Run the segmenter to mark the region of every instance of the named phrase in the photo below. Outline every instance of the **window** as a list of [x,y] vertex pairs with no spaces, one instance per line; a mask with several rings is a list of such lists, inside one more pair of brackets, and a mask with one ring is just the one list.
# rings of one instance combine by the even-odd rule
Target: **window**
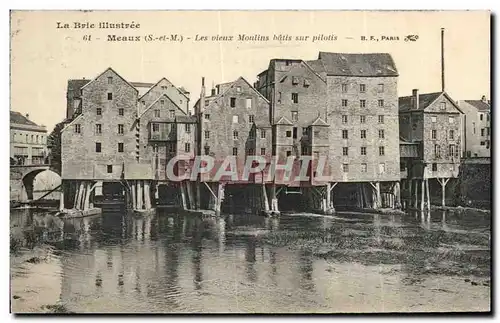
[[286,131],[286,137],[290,138],[291,136],[292,138],[292,132],[290,131]]
[[111,165],[107,165],[107,173],[112,173],[113,171],[113,166]]
[[123,134],[124,132],[124,125],[122,124],[118,124],[118,134]]
[[303,136],[307,136],[308,134],[308,128],[304,127],[302,129],[302,134]]
[[209,106],[210,102],[211,101],[205,100],[205,106]]
[[297,137],[297,127],[293,127],[293,138],[296,139]]
[[319,131],[314,131],[314,137],[318,137],[319,135]]
[[362,163],[361,166],[361,172],[367,172],[367,164],[366,163]]
[[246,101],[246,108],[249,109],[252,107],[252,100],[251,98],[247,98]]
[[153,132],[159,132],[159,124],[157,123],[153,123],[152,126]]
[[210,114],[205,114],[204,116],[205,120],[210,120]]
[[108,92],[107,95],[107,100],[109,101],[113,99],[113,96],[111,92]]
[[158,146],[155,144],[153,147],[153,153],[158,153]]
[[347,164],[343,164],[342,167],[343,172],[347,173],[349,170],[349,165]]
[[347,93],[347,84],[342,84],[341,87],[341,91],[345,93],[346,91]]
[[252,130],[250,130],[249,135],[249,139],[254,139],[255,137],[255,132],[252,128]]
[[348,116],[346,115],[342,115],[342,123],[346,124],[348,121]]
[[384,107],[384,100],[383,99],[379,99],[378,102],[378,107]]
[[476,134],[476,126],[475,122],[472,123],[473,129],[473,134]]
[[383,124],[384,122],[384,115],[379,115],[378,118],[378,123],[379,123]]
[[98,107],[97,109],[96,107],[96,115],[100,115],[98,116],[102,115],[102,108]]
[[366,124],[366,116],[362,115],[360,117],[360,123],[364,124],[365,122]]
[[436,158],[440,158],[440,145],[436,144],[434,146],[434,157]]
[[185,143],[185,152],[190,152],[190,143]]
[[261,148],[260,151],[261,151],[261,155],[265,155],[266,153],[266,149],[265,148]]
[[360,92],[366,92],[366,86],[367,85],[363,84],[358,85],[360,86]]
[[366,151],[366,147],[361,147],[361,152],[360,150],[361,155],[366,155],[367,149]]
[[454,123],[455,119],[453,116],[449,116],[449,123],[452,124]]
[[169,117],[171,118],[175,118],[175,110],[170,110],[169,113]]
[[299,82],[299,78],[296,76],[292,76],[292,85],[297,85]]
[[304,85],[303,83],[304,87],[309,87],[310,85],[310,80],[308,79],[304,79]]
[[485,136],[485,130],[483,127],[481,130],[481,136]]
[[379,156],[384,156],[385,154],[385,147],[383,146],[379,146]]
[[381,174],[385,173],[385,163],[380,163],[379,166],[379,174]]
[[366,137],[366,130],[361,130],[361,131],[360,135],[361,139],[365,139]]
[[437,171],[437,163],[432,163],[432,171],[435,172]]
[[253,156],[254,154],[254,149],[253,148],[249,148],[248,150],[248,154],[249,156]]
[[385,137],[384,129],[383,131],[382,129],[378,131],[379,137],[379,139],[384,139]]
[[308,155],[308,147],[306,146],[302,146],[301,149],[301,155]]
[[97,152],[101,152],[101,144],[100,142],[96,142],[95,145],[95,151]]
[[233,115],[233,118],[232,119],[233,123],[239,123],[239,117],[237,115]]
[[230,99],[230,106],[231,108],[235,108],[236,106],[236,98],[232,97]]
[[158,118],[160,117],[160,110],[159,109],[155,109],[154,112],[154,116]]
[[296,104],[298,103],[298,93],[293,93],[291,94],[292,98],[292,102]]
[[[74,132],[77,133],[81,133],[81,125],[79,124],[75,124],[74,127]],[[26,137],[27,139],[27,134]]]
[[291,112],[292,120],[293,121],[298,121],[298,112],[294,111]]
[[287,157],[291,156],[291,151],[289,150],[286,151],[286,155]]
[[449,130],[449,139],[454,139],[454,130]]
[[96,124],[95,126],[96,134],[100,134],[102,133],[102,129],[101,124]]
[[366,100],[360,100],[360,107],[362,108],[366,107]]
[[341,102],[341,106],[343,107],[347,107],[348,106],[348,102],[347,99],[342,99]]
[[186,123],[185,126],[185,132],[187,133],[191,133],[191,124]]
[[437,119],[437,117],[435,116],[431,116],[431,121],[432,123],[436,123]]
[[145,100],[142,100],[141,102],[144,107],[146,104]]
[[169,143],[168,148],[169,153],[174,153],[175,151],[175,144],[170,144]]
[[205,139],[209,139],[210,137],[210,131],[204,131],[204,137]]
[[481,141],[480,144],[482,146],[486,145],[485,144],[485,141]]
[[263,139],[266,138],[266,131],[262,129],[261,132],[261,136],[259,136]]
[[449,157],[453,157],[455,153],[455,146],[454,144],[450,144],[448,147],[448,155]]
[[348,147],[343,147],[343,151],[342,149],[343,153],[343,156],[348,156]]
[[241,92],[241,88],[242,87],[238,86],[237,85],[236,90],[239,94]]
[[124,109],[122,108],[120,108],[118,109],[119,113],[120,116],[124,116]]
[[431,133],[431,139],[435,140],[436,138],[437,140],[437,132],[436,130],[432,130]]
[[238,153],[238,148],[234,147],[232,149],[232,153],[235,157]]
[[383,93],[384,91],[384,84],[378,84],[378,91],[379,93]]
[[446,110],[446,102],[441,102],[440,107],[441,110]]
[[113,77],[109,77],[107,78],[108,80],[108,84],[112,84],[113,82]]
[[238,131],[233,131],[233,139],[236,140],[238,139]]
[[122,143],[118,143],[118,152],[124,152],[124,144]]
[[209,155],[210,153],[210,147],[209,146],[205,146],[204,149],[204,153],[205,155]]
[[278,92],[278,96],[277,99],[278,103],[281,103],[281,99],[282,93],[280,92]]
[[342,130],[342,138],[344,139],[348,139],[348,130]]

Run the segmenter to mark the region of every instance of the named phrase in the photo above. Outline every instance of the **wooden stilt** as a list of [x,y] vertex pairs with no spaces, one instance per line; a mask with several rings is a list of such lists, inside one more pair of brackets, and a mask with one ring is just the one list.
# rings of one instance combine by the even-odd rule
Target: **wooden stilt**
[[271,211],[274,212],[279,212],[278,206],[278,202],[276,190],[276,185],[274,182],[271,187]]
[[196,191],[195,206],[196,210],[198,210],[200,209],[201,199],[201,185],[200,181],[197,181],[196,184]]
[[83,204],[83,210],[88,210],[90,207],[90,199],[91,187],[92,183],[88,182],[86,182],[85,187],[85,196]]
[[430,211],[430,203],[431,205],[430,196],[429,185],[429,181],[428,177],[425,181],[426,187],[426,194],[427,206],[427,210]]
[[59,209],[60,211],[64,210],[64,198],[65,184],[62,180],[61,184],[61,188],[60,199]]
[[414,190],[414,209],[418,209],[418,179],[415,179],[414,181],[415,185]]
[[149,181],[144,181],[144,201],[145,209],[147,210],[151,210],[151,206],[150,189],[150,185]]
[[264,182],[263,180],[262,187],[262,197],[264,209],[265,212],[269,212],[269,201],[268,199],[266,187]]
[[383,207],[382,206],[381,196],[380,187],[380,182],[376,182],[376,192],[377,204],[377,208]]
[[186,195],[185,186],[184,188],[185,183],[186,182],[182,181],[178,183],[180,184],[179,185],[181,196],[181,208],[182,206],[183,210],[187,210],[188,209],[187,206]]
[[393,207],[397,209],[401,209],[401,193],[400,182],[396,182],[394,186],[394,196],[395,202],[394,200],[394,205]]
[[425,181],[423,178],[421,181],[421,195],[420,206],[420,210],[424,211],[425,195]]
[[413,180],[409,179],[411,180],[407,181],[409,185],[408,186],[410,187],[408,187],[407,208],[410,208],[411,206],[412,196],[412,192]]
[[193,190],[193,182],[189,181],[186,181],[185,185],[186,185],[188,197],[188,202],[187,204],[189,209],[193,209],[195,208],[195,204]]
[[369,201],[366,186],[364,183],[360,183],[362,192],[362,200],[363,208],[368,208],[369,206]]
[[138,210],[142,210],[143,208],[143,181],[138,181],[137,186],[137,208]]
[[132,209],[136,209],[137,202],[136,195],[136,185],[135,180],[131,185],[132,205]]
[[76,205],[76,209],[82,209],[82,199],[84,192],[84,181],[81,181],[79,187],[78,193],[78,197]]
[[218,185],[217,196],[215,210],[217,216],[220,215],[221,211],[221,206],[223,198],[224,192],[224,188],[223,183],[220,183],[219,181]]

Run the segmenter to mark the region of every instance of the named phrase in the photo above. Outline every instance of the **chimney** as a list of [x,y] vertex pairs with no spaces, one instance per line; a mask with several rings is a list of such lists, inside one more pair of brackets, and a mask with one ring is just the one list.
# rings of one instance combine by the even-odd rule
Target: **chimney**
[[419,110],[419,90],[417,89],[413,89],[412,92],[413,109]]
[[26,119],[30,120],[29,119],[29,114],[27,114],[25,115]]
[[445,90],[445,71],[444,52],[444,33],[445,29],[443,28],[441,28],[441,74],[442,92],[446,91]]
[[488,102],[485,95],[483,95],[481,99],[481,100],[483,103],[487,103]]
[[211,96],[215,96],[216,94],[216,89],[213,87],[211,90]]

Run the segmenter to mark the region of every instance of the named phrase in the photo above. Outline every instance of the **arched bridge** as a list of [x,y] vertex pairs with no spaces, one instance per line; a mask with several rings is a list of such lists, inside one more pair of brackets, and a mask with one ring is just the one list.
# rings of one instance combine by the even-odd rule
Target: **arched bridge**
[[28,201],[33,199],[33,185],[35,177],[40,173],[47,170],[51,170],[59,175],[59,171],[53,168],[48,164],[44,164],[40,165],[10,165],[10,199],[15,201],[24,202]]

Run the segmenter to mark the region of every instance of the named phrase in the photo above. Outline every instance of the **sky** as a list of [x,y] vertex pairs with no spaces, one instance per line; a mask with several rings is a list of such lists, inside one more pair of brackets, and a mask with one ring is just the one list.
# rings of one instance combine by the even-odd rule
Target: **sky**
[[[490,14],[485,11],[378,11],[122,11],[13,11],[11,17],[11,110],[29,114],[32,121],[47,126],[49,132],[66,116],[66,92],[68,79],[94,78],[110,66],[128,81],[156,83],[163,77],[191,92],[191,107],[199,96],[202,76],[206,79],[206,86],[235,80],[241,75],[252,84],[259,73],[267,68],[270,59],[279,58],[316,59],[319,51],[354,53],[369,53],[382,52],[391,54],[399,71],[398,96],[410,95],[413,88],[418,88],[421,93],[441,91],[441,49],[440,38],[441,28],[445,28],[445,64],[446,90],[454,100],[490,98]],[[57,28],[57,22],[74,27],[75,22],[96,24],[100,22],[140,24],[138,29],[93,29]],[[240,33],[259,38],[270,36],[271,41],[211,41],[212,36],[220,35],[237,37]],[[146,35],[157,37],[172,34],[183,35],[183,42],[159,41],[145,42]],[[139,42],[106,41],[108,35],[141,37]],[[325,38],[336,34],[337,40],[311,41],[312,37],[321,35]],[[291,35],[292,41],[272,41],[275,35]],[[405,35],[419,35],[416,41],[404,41]],[[380,41],[361,41],[361,36],[373,36]],[[308,41],[296,41],[295,36],[310,36]],[[399,37],[399,40],[382,40],[382,36]],[[209,40],[197,41],[196,36],[207,36]]]

